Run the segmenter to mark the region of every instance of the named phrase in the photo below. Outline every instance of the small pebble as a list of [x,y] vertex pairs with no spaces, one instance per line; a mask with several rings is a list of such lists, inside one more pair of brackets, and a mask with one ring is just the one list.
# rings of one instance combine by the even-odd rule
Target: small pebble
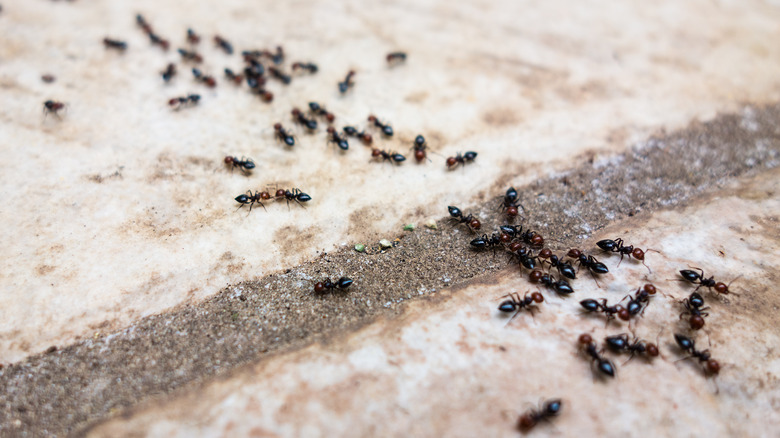
[[388,240],[387,239],[383,239],[379,241],[380,248],[387,249],[392,247],[392,243]]
[[437,230],[438,228],[437,223],[434,219],[430,219],[425,225],[426,227],[430,229]]

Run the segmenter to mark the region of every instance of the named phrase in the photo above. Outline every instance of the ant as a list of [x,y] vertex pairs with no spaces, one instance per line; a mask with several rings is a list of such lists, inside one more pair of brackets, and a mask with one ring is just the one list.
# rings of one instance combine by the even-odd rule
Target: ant
[[333,143],[337,144],[339,148],[345,151],[348,150],[349,146],[346,138],[342,136],[337,133],[334,127],[330,126],[326,129],[330,137],[328,141],[329,143]]
[[380,128],[383,134],[388,137],[393,136],[393,129],[389,124],[385,124],[380,121],[377,117],[373,115],[368,115],[368,121],[372,123],[377,127]]
[[317,64],[309,63],[296,62],[292,64],[292,70],[295,71],[300,69],[301,70],[305,70],[309,72],[310,74],[314,74],[318,72],[318,68]]
[[46,100],[43,105],[43,110],[45,114],[51,113],[58,117],[60,115],[57,113],[65,108],[65,104],[61,102],[50,100]]
[[328,279],[315,283],[314,288],[315,293],[322,293],[328,290],[332,290],[337,289],[344,290],[348,288],[353,282],[353,280],[347,277],[342,277],[334,282]]
[[229,166],[232,172],[233,168],[239,168],[243,174],[248,175],[255,166],[255,162],[251,159],[239,159],[236,157],[230,156],[226,156],[224,159],[225,164]]
[[538,282],[554,291],[560,295],[567,295],[574,292],[569,283],[562,279],[558,281],[555,277],[549,274],[546,274],[538,270],[533,270],[529,275],[529,281],[536,283]]
[[574,259],[578,262],[580,266],[583,266],[588,269],[591,273],[596,274],[605,274],[609,272],[607,266],[599,261],[591,255],[585,255],[581,250],[577,249],[570,249],[567,254],[568,257]]
[[679,318],[680,320],[686,315],[690,315],[689,321],[690,328],[694,330],[698,330],[704,327],[705,323],[704,317],[709,316],[709,313],[703,311],[709,310],[709,307],[705,307],[705,303],[703,297],[695,291],[689,297],[682,300],[681,303],[685,307]]
[[298,108],[294,108],[291,113],[295,121],[310,130],[316,130],[317,126],[316,120],[307,118]]
[[254,58],[249,57],[245,57],[245,61],[250,65],[245,68],[245,73],[248,77],[252,77],[259,78],[265,74],[265,67],[259,62]]
[[[427,150],[427,145],[425,139],[422,135],[418,135],[415,139],[412,147],[414,150],[414,154],[415,158],[418,163],[423,162],[427,157],[426,148]],[[430,159],[427,160],[430,161]]]
[[234,73],[231,69],[225,67],[224,72],[226,77],[230,80],[236,85],[240,85],[243,81],[243,75],[238,74]]
[[180,48],[179,47],[178,51],[182,58],[182,59],[195,62],[200,64],[203,60],[201,55],[194,51],[188,51],[184,49]]
[[310,201],[312,198],[307,194],[303,192],[296,188],[294,188],[291,190],[278,189],[275,194],[275,199],[280,199],[284,198],[287,202],[288,210],[290,201],[293,201],[304,207],[302,203]]
[[513,292],[500,298],[510,298],[500,303],[498,307],[498,310],[505,313],[515,312],[513,316],[508,320],[507,325],[517,316],[522,309],[527,308],[533,318],[533,312],[536,308],[530,306],[535,303],[541,303],[545,300],[540,292],[534,292],[530,294],[526,293],[522,300],[517,292]]
[[272,60],[273,63],[277,65],[284,63],[284,54],[282,46],[277,46],[275,53],[273,53],[267,50],[262,51],[260,54]]
[[660,353],[657,340],[655,344],[639,339],[638,337],[634,336],[633,340],[629,341],[629,335],[626,333],[605,337],[605,343],[612,351],[619,352],[625,352],[630,353],[630,358],[623,363],[623,366],[630,361],[637,354],[641,355],[644,354],[649,361],[651,358],[658,357]]
[[629,321],[631,315],[627,309],[618,304],[613,306],[607,306],[607,299],[602,299],[598,301],[594,299],[585,299],[580,302],[581,306],[588,312],[602,312],[606,316],[607,322],[604,326],[608,325],[609,321],[615,318],[615,314],[617,314],[619,319],[626,321]]
[[268,200],[271,198],[270,194],[266,191],[260,192],[256,192],[253,194],[251,190],[246,191],[249,194],[242,194],[236,197],[234,200],[240,204],[239,209],[245,205],[249,204],[249,209],[250,213],[252,208],[255,203],[260,205],[265,211],[265,207],[261,200]]
[[592,363],[597,363],[597,369],[603,374],[610,377],[614,377],[616,370],[616,368],[610,360],[603,357],[597,347],[592,338],[588,333],[579,335],[578,342],[585,353],[591,357]]
[[392,163],[399,164],[407,159],[402,154],[394,152],[389,152],[378,149],[374,148],[376,149],[372,149],[372,158],[377,158],[381,157],[384,162],[386,160]]
[[679,360],[686,360],[692,357],[697,359],[703,363],[703,367],[706,373],[712,375],[718,375],[720,368],[720,366],[717,360],[711,358],[711,355],[708,349],[703,351],[697,351],[695,348],[695,341],[692,339],[680,334],[676,334],[674,335],[677,345],[684,351],[690,354],[689,356]]
[[163,39],[156,34],[154,33],[149,33],[148,35],[150,39],[150,42],[155,45],[159,45],[165,52],[169,49],[170,45],[168,40]]
[[145,33],[149,34],[153,32],[152,28],[141,14],[137,14],[136,19],[137,24],[142,28]]
[[273,101],[274,97],[273,93],[264,89],[265,88],[257,88],[253,89],[253,94],[256,94],[261,97],[261,98],[264,102],[269,103]]
[[449,170],[455,169],[458,165],[464,165],[468,162],[472,162],[477,156],[477,152],[468,151],[462,155],[459,153],[454,157],[448,157],[446,160],[446,164]]
[[123,41],[107,38],[103,38],[103,42],[106,48],[110,48],[115,49],[122,51],[126,50],[127,48],[127,43]]
[[232,55],[233,53],[233,48],[232,44],[227,41],[218,35],[214,37],[215,44],[219,47],[227,53],[225,54]]
[[655,295],[656,289],[654,285],[650,284],[646,284],[638,289],[633,297],[629,294],[622,299],[621,302],[627,298],[629,299],[626,309],[631,316],[639,314],[643,315],[651,297]]
[[485,234],[481,237],[473,239],[470,243],[471,246],[477,249],[483,249],[489,247],[493,247],[503,245],[499,234],[494,233],[489,237]]
[[199,69],[193,67],[192,71],[193,75],[197,81],[199,81],[211,88],[214,88],[216,85],[216,81],[213,77],[208,75],[204,75]]
[[280,70],[274,67],[269,67],[268,70],[271,75],[272,76],[277,79],[281,81],[282,83],[286,85],[290,84],[292,80],[291,76],[284,73]]
[[[700,268],[693,268],[694,270],[683,270],[679,271],[683,278],[688,281],[695,284],[698,282],[698,285],[694,291],[696,291],[703,286],[711,290],[714,288],[715,292],[719,294],[726,295],[730,293],[737,295],[739,295],[728,290],[731,282],[727,285],[721,282],[715,282],[713,275],[708,278],[705,278],[704,271]],[[701,272],[694,271],[696,270]]]
[[514,217],[518,216],[519,212],[517,207],[522,208],[525,212],[523,205],[518,202],[517,203],[518,193],[514,187],[510,187],[506,192],[501,203],[499,204],[499,208],[504,208],[506,213],[508,217]]
[[636,248],[632,245],[628,246],[624,246],[624,242],[622,238],[618,238],[614,240],[607,239],[597,242],[597,246],[606,252],[620,253],[621,257],[618,266],[620,265],[624,256],[632,257],[642,262],[643,265],[651,272],[650,268],[644,262],[645,253],[651,251],[659,252],[656,250],[649,249],[644,251],[638,247]]
[[344,81],[338,83],[338,87],[339,91],[343,94],[347,92],[350,88],[354,86],[354,82],[353,78],[356,73],[353,71],[349,71],[347,75],[346,76]]
[[544,244],[544,237],[534,231],[527,229],[523,232],[522,227],[523,226],[503,225],[498,228],[503,232],[507,234],[512,238],[516,237],[522,240],[527,244],[540,249]]
[[295,145],[295,140],[294,136],[289,133],[280,123],[276,123],[274,126],[275,133],[275,137],[279,140],[283,141],[286,145],[291,147]]
[[393,53],[389,53],[386,57],[387,62],[392,66],[393,65],[397,65],[405,62],[407,57],[406,53],[402,52],[391,52]]
[[541,259],[545,259],[550,265],[552,267],[556,268],[561,275],[567,278],[572,279],[576,279],[576,274],[572,266],[567,262],[562,261],[558,256],[553,254],[551,250],[547,248],[540,251],[536,256]]
[[481,222],[471,214],[464,217],[462,211],[458,207],[452,206],[448,206],[448,210],[451,217],[452,218],[457,220],[461,223],[465,223],[472,232],[481,228]]
[[200,41],[200,36],[194,32],[191,28],[187,28],[187,41],[191,44],[198,44]]
[[49,74],[45,74],[41,76],[42,81],[46,83],[53,83],[56,79],[57,78],[53,75]]
[[329,123],[333,123],[335,119],[335,115],[329,112],[323,107],[316,102],[310,102],[309,107],[312,112],[317,115],[325,117],[325,118]]
[[517,257],[520,264],[530,270],[534,270],[536,266],[536,262],[538,261],[538,257],[533,255],[528,248],[523,247],[519,242],[512,242],[509,246],[510,252]]
[[168,104],[172,107],[177,110],[183,107],[197,105],[200,99],[200,95],[195,94],[191,94],[185,97],[179,97],[173,98],[168,101]]
[[350,136],[357,137],[367,146],[372,144],[372,136],[364,131],[360,132],[355,128],[351,126],[345,126],[343,129],[346,135]]
[[176,74],[177,73],[175,64],[171,63],[169,63],[165,70],[161,73],[162,77],[165,82],[169,82]]

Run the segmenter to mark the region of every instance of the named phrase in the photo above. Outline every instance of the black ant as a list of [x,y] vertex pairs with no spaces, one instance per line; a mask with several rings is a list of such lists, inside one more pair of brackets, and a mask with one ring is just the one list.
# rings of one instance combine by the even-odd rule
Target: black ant
[[272,77],[273,77],[281,81],[282,83],[286,85],[290,84],[292,80],[291,76],[284,73],[282,71],[275,67],[269,67],[268,70]]
[[712,375],[717,375],[720,369],[720,365],[717,360],[711,358],[711,355],[708,349],[703,351],[699,351],[695,349],[695,341],[692,339],[680,334],[676,334],[674,335],[677,345],[684,351],[690,354],[690,356],[679,360],[686,360],[692,357],[697,359],[703,363],[703,367],[706,373]]
[[46,100],[43,105],[43,110],[45,114],[49,114],[49,113],[53,114],[59,118],[58,112],[65,108],[65,104],[61,102],[50,100]]
[[680,315],[680,319],[687,315],[690,315],[689,321],[690,328],[694,330],[698,330],[704,327],[705,323],[704,317],[709,316],[709,313],[703,311],[709,310],[709,307],[706,307],[703,297],[695,291],[689,297],[682,300],[680,304],[683,304],[684,310]]
[[328,143],[335,143],[341,149],[346,151],[349,147],[348,143],[345,137],[339,135],[335,129],[331,125],[327,129],[328,135],[329,133],[329,138]]
[[233,48],[232,44],[227,41],[218,35],[214,37],[215,44],[219,47],[229,55],[233,55]]
[[650,284],[646,284],[638,289],[634,296],[628,295],[621,300],[621,302],[627,298],[629,300],[626,308],[631,316],[639,314],[643,315],[651,297],[655,295],[656,289],[654,285]]
[[236,197],[234,200],[240,204],[239,209],[248,204],[250,213],[252,208],[255,202],[265,209],[265,207],[261,200],[268,200],[271,198],[270,194],[266,191],[260,192],[256,192],[253,194],[251,190],[246,191],[249,194],[242,194]]
[[295,146],[295,140],[294,136],[289,133],[280,123],[276,123],[274,126],[275,133],[275,137],[279,140],[283,141],[287,146]]
[[262,51],[260,54],[270,59],[274,64],[278,65],[284,63],[284,52],[282,46],[277,46],[275,53],[273,53],[267,50]]
[[310,110],[316,115],[324,117],[329,123],[333,123],[335,119],[335,115],[329,112],[323,107],[316,102],[310,102],[309,105]]
[[123,51],[127,49],[127,43],[123,41],[107,38],[103,38],[103,42],[107,49],[108,48],[116,49],[122,51]]
[[558,256],[553,254],[551,250],[547,248],[540,250],[536,257],[546,260],[550,265],[552,267],[556,268],[561,275],[567,278],[572,279],[576,279],[576,274],[574,268],[567,262],[562,261]]
[[624,242],[622,238],[618,238],[614,240],[607,239],[597,242],[598,247],[607,252],[620,253],[621,257],[618,266],[620,265],[624,256],[632,257],[642,262],[643,265],[651,272],[650,268],[644,263],[645,253],[650,251],[659,252],[656,250],[649,249],[644,251],[638,247],[636,248],[632,245],[628,246],[624,246]]
[[455,157],[450,157],[446,159],[446,164],[449,170],[455,169],[458,165],[464,165],[468,162],[472,162],[477,156],[477,152],[469,151],[461,155],[459,152]]
[[160,74],[165,82],[169,82],[176,74],[177,73],[175,64],[171,63],[169,63],[165,70]]
[[193,44],[198,44],[200,41],[200,36],[194,32],[195,31],[188,27],[187,32],[187,39],[188,43]]
[[[412,147],[414,150],[414,154],[415,158],[418,163],[423,162],[427,157],[427,151],[426,153],[427,145],[425,139],[422,135],[418,135],[415,139]],[[427,160],[430,161],[430,159]]]
[[500,303],[498,307],[498,310],[505,313],[515,312],[513,316],[508,320],[507,325],[518,315],[521,310],[526,309],[533,315],[535,307],[531,307],[532,304],[537,303],[541,303],[545,300],[540,292],[534,292],[529,295],[527,292],[522,300],[517,292],[513,292],[500,298],[510,298]]
[[477,249],[483,249],[489,247],[493,247],[503,245],[499,234],[493,233],[489,238],[486,234],[480,237],[473,239],[470,243],[471,246]]
[[287,202],[289,208],[290,201],[293,201],[304,207],[302,203],[310,201],[312,198],[307,194],[303,192],[296,188],[294,188],[291,190],[278,189],[275,194],[275,199],[280,199],[284,198]]
[[225,164],[229,166],[232,172],[233,168],[238,168],[246,175],[252,172],[250,171],[255,168],[255,162],[251,159],[239,159],[236,157],[230,156],[226,156],[224,159]]
[[338,87],[339,91],[343,94],[347,92],[350,88],[354,86],[354,82],[353,78],[356,73],[353,71],[349,71],[347,75],[346,76],[344,81],[338,83]]
[[506,214],[510,217],[514,217],[518,216],[519,212],[518,207],[522,208],[525,212],[523,205],[518,202],[517,203],[518,193],[514,187],[510,187],[506,192],[500,204],[499,203],[499,208],[505,209]]
[[168,101],[168,104],[172,107],[177,110],[184,107],[192,106],[197,105],[200,99],[200,95],[195,94],[191,94],[185,97],[179,97],[173,98]]
[[578,339],[578,343],[585,353],[591,357],[592,363],[597,363],[597,369],[604,375],[613,378],[616,372],[616,368],[610,360],[603,357],[597,347],[592,338],[589,334],[585,333],[580,335]]
[[389,152],[374,148],[376,149],[372,149],[372,158],[380,158],[384,161],[388,161],[392,163],[399,164],[407,159],[402,154],[394,152]]
[[570,249],[567,254],[567,256],[573,259],[577,260],[580,266],[583,266],[588,269],[591,273],[596,274],[605,274],[609,272],[607,266],[601,262],[591,255],[585,255],[581,250],[577,249]]
[[377,117],[373,115],[368,115],[368,121],[372,123],[377,127],[381,129],[382,133],[386,136],[393,136],[393,131],[392,127],[388,124],[382,123]]
[[448,206],[448,210],[451,218],[459,221],[459,223],[465,223],[472,232],[481,228],[481,222],[471,214],[464,216],[462,212],[458,207],[452,206]]
[[254,58],[248,57],[244,57],[245,61],[249,64],[244,71],[248,78],[249,77],[258,78],[262,77],[265,73],[265,68],[262,63],[261,63]]
[[292,70],[295,71],[300,69],[301,70],[305,70],[309,72],[310,74],[314,74],[318,72],[318,67],[316,64],[310,63],[296,62],[292,64]]
[[182,58],[182,59],[195,62],[200,64],[203,60],[201,55],[194,51],[190,51],[180,48],[179,47],[178,51]]
[[347,277],[342,277],[334,282],[328,279],[315,283],[314,288],[315,293],[322,293],[328,290],[332,290],[337,289],[344,290],[353,284],[353,280]]
[[518,238],[522,240],[527,244],[532,246],[535,248],[541,248],[544,244],[544,240],[543,236],[530,229],[523,230],[522,226],[507,225],[499,226],[500,230],[513,238]]
[[530,270],[534,270],[538,261],[538,257],[532,254],[529,249],[524,247],[518,242],[511,242],[509,245],[509,250],[513,255],[517,257],[519,264]]
[[351,126],[345,126],[343,129],[346,135],[356,137],[360,139],[367,146],[372,144],[372,136],[364,131],[362,133],[355,128]]
[[208,87],[213,88],[216,86],[216,81],[213,77],[208,75],[204,75],[199,69],[193,67],[192,71],[193,75],[197,81],[201,82],[208,86]]
[[45,74],[41,76],[42,81],[46,83],[53,83],[56,79],[57,78],[53,75],[49,74]]
[[389,53],[386,57],[388,64],[392,65],[396,65],[405,62],[407,57],[406,53],[402,52],[391,52],[393,53]]
[[[688,281],[695,284],[698,282],[698,285],[694,291],[696,291],[703,286],[711,290],[714,289],[716,293],[724,295],[730,294],[739,295],[730,291],[729,288],[731,282],[727,285],[721,282],[716,282],[713,275],[708,278],[705,278],[703,269],[697,268],[693,268],[694,270],[683,270],[679,271],[683,278]],[[696,270],[700,271],[699,272],[694,271]]]
[[243,75],[238,74],[234,73],[231,69],[225,67],[224,72],[226,77],[236,85],[240,85],[243,81]]
[[158,36],[157,34],[153,33],[149,33],[148,35],[150,39],[150,42],[154,45],[159,45],[164,51],[168,50],[170,46],[169,41]]
[[317,130],[317,120],[307,118],[298,108],[294,108],[291,113],[295,121],[310,130]]
[[633,340],[629,341],[629,335],[626,333],[605,337],[605,344],[613,351],[630,353],[629,359],[624,362],[623,365],[627,363],[636,355],[645,355],[648,360],[651,358],[658,357],[660,353],[657,340],[655,344],[639,339],[638,337],[634,336]]
[[148,34],[153,32],[152,28],[141,14],[137,14],[136,17],[136,23],[142,28],[144,32]]
[[563,295],[567,295],[573,293],[574,291],[567,281],[562,279],[558,280],[553,276],[549,274],[546,274],[538,270],[533,270],[529,275],[529,281],[536,283],[538,282],[554,291],[558,294]]
[[606,317],[607,321],[605,327],[607,326],[610,320],[615,319],[615,315],[617,314],[618,318],[625,321],[629,321],[631,314],[625,308],[618,304],[613,306],[607,306],[607,299],[596,300],[594,299],[585,299],[580,302],[581,306],[588,312],[602,312]]

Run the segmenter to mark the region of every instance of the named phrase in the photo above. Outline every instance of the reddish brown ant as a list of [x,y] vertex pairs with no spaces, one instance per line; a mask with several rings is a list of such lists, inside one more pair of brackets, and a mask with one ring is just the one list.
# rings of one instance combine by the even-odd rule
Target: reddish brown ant
[[179,97],[173,98],[168,101],[169,106],[173,107],[176,111],[181,108],[186,107],[197,105],[200,99],[200,95],[195,94],[191,94],[185,97]]
[[345,151],[348,150],[349,146],[346,138],[342,136],[337,133],[334,127],[330,126],[327,129],[329,137],[328,143],[334,143],[341,149]]
[[550,249],[547,248],[540,250],[537,256],[540,259],[544,259],[549,264],[551,268],[556,268],[561,275],[567,278],[572,279],[576,279],[576,274],[574,269],[569,263],[564,261],[556,255],[554,255]]
[[518,193],[514,187],[510,187],[506,192],[502,200],[499,205],[499,207],[505,210],[506,214],[510,217],[514,217],[518,216],[519,212],[518,207],[522,208],[525,212],[523,205],[517,201]]
[[524,247],[520,243],[515,241],[510,243],[508,248],[510,252],[517,258],[520,265],[530,270],[534,270],[538,261],[539,260],[537,256],[533,255],[529,249]]
[[292,80],[291,76],[284,73],[282,71],[275,67],[269,67],[268,70],[272,77],[279,80],[284,84],[286,85],[290,84]]
[[316,115],[324,117],[329,123],[333,123],[335,119],[335,115],[327,111],[324,107],[320,105],[316,102],[309,102],[309,107],[312,113]]
[[349,71],[347,75],[346,76],[344,81],[338,83],[338,87],[339,91],[343,94],[347,92],[348,90],[354,86],[354,81],[353,79],[355,75],[355,71]]
[[580,302],[581,306],[588,312],[601,312],[606,316],[606,320],[605,328],[609,321],[615,318],[616,314],[620,320],[629,321],[631,316],[628,310],[623,307],[619,304],[612,306],[607,306],[607,299],[596,300],[594,299],[585,299]]
[[175,64],[171,63],[169,63],[165,70],[160,74],[165,82],[169,82],[176,74],[177,73]]
[[160,46],[164,51],[168,50],[170,46],[169,41],[158,36],[157,34],[153,33],[149,33],[148,35],[152,44]]
[[597,369],[604,375],[613,378],[616,372],[616,368],[610,360],[603,357],[597,347],[592,338],[588,333],[579,335],[578,342],[583,351],[591,358],[591,363],[597,363]]
[[481,228],[481,222],[471,214],[464,216],[462,212],[458,207],[452,206],[448,206],[448,210],[451,218],[456,220],[460,223],[466,224],[469,229],[473,232]]
[[624,242],[622,238],[616,238],[615,240],[607,239],[597,242],[597,246],[606,252],[620,253],[621,257],[618,266],[620,265],[624,256],[632,257],[642,262],[643,265],[647,268],[649,272],[652,272],[649,267],[645,264],[644,260],[646,252],[652,251],[655,252],[660,252],[652,249],[643,250],[637,247],[636,249],[633,245],[628,246],[624,246]]
[[192,71],[193,75],[197,81],[201,82],[208,86],[208,87],[213,88],[216,86],[216,79],[209,75],[204,75],[198,68],[193,68]]
[[305,207],[303,203],[310,201],[312,198],[307,194],[303,192],[296,188],[288,190],[282,189],[277,189],[275,195],[276,200],[285,199],[287,203],[289,210],[289,204],[291,200],[295,202],[303,207]]
[[638,337],[634,336],[633,340],[629,341],[629,335],[626,333],[605,337],[605,343],[612,351],[620,353],[630,353],[629,359],[624,362],[623,365],[627,363],[636,355],[645,355],[646,359],[649,360],[660,355],[660,353],[657,340],[655,344],[639,339]]
[[251,159],[238,159],[237,157],[229,156],[224,157],[224,163],[230,167],[231,171],[235,168],[239,168],[243,174],[248,175],[255,166],[255,162]]
[[518,419],[517,427],[522,432],[526,432],[534,428],[542,420],[547,421],[551,418],[557,416],[562,408],[562,403],[561,399],[553,399],[545,401],[538,409],[530,409],[521,415]]
[[415,139],[412,147],[414,150],[414,154],[415,158],[418,163],[422,162],[427,159],[430,161],[427,157],[427,151],[426,153],[427,145],[425,139],[422,135],[418,135]]
[[57,78],[53,75],[49,74],[45,74],[41,76],[41,80],[45,83],[53,83],[56,79]]
[[195,62],[200,64],[203,60],[203,59],[201,55],[194,51],[190,51],[180,48],[179,47],[178,51],[182,58],[182,59]]
[[283,142],[288,146],[295,146],[295,140],[294,136],[289,133],[280,123],[276,123],[274,126],[275,133],[275,137],[279,140]]
[[225,51],[226,54],[231,55],[233,54],[233,47],[231,43],[230,43],[226,40],[218,35],[214,37],[215,44],[224,51]]
[[298,108],[294,108],[291,113],[295,122],[300,124],[310,130],[317,130],[317,121],[313,119],[307,118]]
[[646,284],[640,288],[639,287],[633,297],[629,294],[621,300],[621,302],[627,298],[629,300],[626,308],[631,316],[640,314],[643,315],[651,297],[655,295],[656,289],[654,285],[650,284]]
[[292,69],[293,71],[302,70],[308,71],[310,74],[314,74],[318,72],[318,67],[316,64],[310,63],[296,62],[292,64]]
[[153,32],[152,28],[141,14],[137,14],[136,17],[136,23],[141,27],[144,32],[148,34]]
[[389,161],[390,163],[399,164],[407,159],[402,154],[394,152],[389,152],[374,148],[376,149],[372,149],[372,158],[380,158],[384,161]]
[[474,161],[478,152],[468,151],[463,154],[459,153],[454,157],[450,157],[446,159],[446,164],[449,170],[455,169],[458,165],[465,165],[466,163]]
[[275,53],[273,53],[267,50],[260,52],[261,55],[266,57],[271,60],[274,64],[278,65],[284,63],[284,52],[282,46],[277,46]]
[[683,316],[689,315],[690,317],[688,321],[691,329],[698,330],[704,327],[705,323],[704,317],[709,316],[709,313],[703,311],[709,310],[709,307],[706,307],[703,297],[695,291],[687,298],[683,299],[680,303],[683,304],[684,309],[681,313],[679,319],[683,319]]
[[315,293],[322,293],[328,290],[334,290],[336,289],[345,290],[353,284],[353,280],[347,277],[342,277],[334,282],[328,279],[315,283],[314,288]]
[[125,51],[128,47],[126,42],[118,40],[107,38],[103,38],[103,42],[106,48],[116,49],[121,51]]
[[257,88],[253,90],[253,93],[261,97],[261,98],[264,102],[269,103],[273,101],[274,97],[273,93],[262,88]]
[[269,200],[271,197],[267,191],[257,192],[253,194],[251,190],[246,191],[249,194],[242,194],[236,197],[234,200],[240,204],[239,209],[248,204],[250,213],[252,208],[255,203],[259,204],[265,211],[265,207],[262,200]]
[[554,276],[542,272],[538,270],[534,270],[529,273],[529,281],[533,283],[539,283],[547,287],[560,295],[568,295],[574,292],[574,291],[567,281],[562,279],[558,281]]
[[517,292],[512,292],[500,298],[509,298],[498,305],[498,310],[505,313],[509,313],[514,312],[514,313],[507,323],[507,325],[518,315],[521,310],[526,309],[530,312],[533,318],[533,312],[536,308],[530,306],[535,303],[541,303],[545,300],[540,292],[526,293],[522,300]]
[[226,77],[236,85],[240,85],[243,81],[243,75],[238,74],[234,73],[231,69],[225,67],[224,72]]
[[407,56],[406,53],[402,52],[390,52],[386,57],[387,62],[392,66],[393,65],[397,65],[406,61]]
[[567,254],[568,257],[574,259],[578,262],[580,266],[586,267],[591,273],[596,274],[605,274],[609,272],[607,266],[599,261],[591,255],[585,255],[581,250],[577,249],[570,249]]
[[470,242],[471,246],[477,249],[482,249],[490,247],[494,247],[502,245],[501,235],[494,233],[489,237],[485,234],[481,237],[477,237]]
[[345,126],[343,129],[346,135],[359,138],[366,146],[371,145],[373,140],[371,135],[365,132],[360,132],[355,128],[351,126]]
[[393,130],[391,126],[380,121],[377,117],[373,115],[368,115],[368,121],[372,123],[381,130],[384,135],[389,137],[393,135]]
[[[693,358],[697,358],[702,365],[705,374],[715,376],[719,374],[720,366],[719,362],[711,357],[709,350],[698,351],[695,347],[695,341],[681,334],[675,334],[674,336],[676,342],[681,349],[689,354],[689,356],[679,360],[676,362]],[[719,390],[716,382],[716,394]]]
[[195,44],[199,44],[200,40],[200,36],[194,32],[194,30],[188,27],[187,32],[187,36],[186,36],[188,43],[195,45]]
[[729,288],[730,284],[736,279],[733,280],[727,285],[721,282],[716,282],[713,275],[708,278],[705,278],[704,271],[700,268],[693,267],[696,270],[683,270],[679,271],[681,275],[685,280],[695,284],[698,282],[698,285],[694,291],[695,292],[702,286],[706,287],[710,290],[714,289],[717,294],[726,295],[730,293],[734,295],[739,295],[730,291]]
[[544,244],[544,237],[530,229],[523,230],[522,226],[516,226],[506,224],[508,225],[501,225],[499,229],[513,238],[517,238],[534,247],[535,248],[541,248]]
[[46,100],[43,105],[43,110],[46,115],[51,114],[49,113],[53,114],[59,118],[59,112],[65,108],[65,104],[61,102],[50,100]]

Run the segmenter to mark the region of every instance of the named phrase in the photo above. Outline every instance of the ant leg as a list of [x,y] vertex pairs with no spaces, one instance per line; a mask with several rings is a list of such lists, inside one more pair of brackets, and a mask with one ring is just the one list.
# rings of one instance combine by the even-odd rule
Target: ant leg
[[513,315],[507,322],[504,327],[507,327],[515,317],[519,314],[522,309],[523,308],[518,308],[518,309]]
[[621,253],[621,257],[617,266],[618,268],[622,262],[624,255],[625,254]]
[[642,260],[642,264],[647,268],[649,273],[652,274],[652,272],[651,268],[647,265],[646,264],[644,260]]
[[629,358],[624,362],[623,362],[621,366],[625,366],[626,364],[632,360],[635,355],[636,354],[632,352]]

